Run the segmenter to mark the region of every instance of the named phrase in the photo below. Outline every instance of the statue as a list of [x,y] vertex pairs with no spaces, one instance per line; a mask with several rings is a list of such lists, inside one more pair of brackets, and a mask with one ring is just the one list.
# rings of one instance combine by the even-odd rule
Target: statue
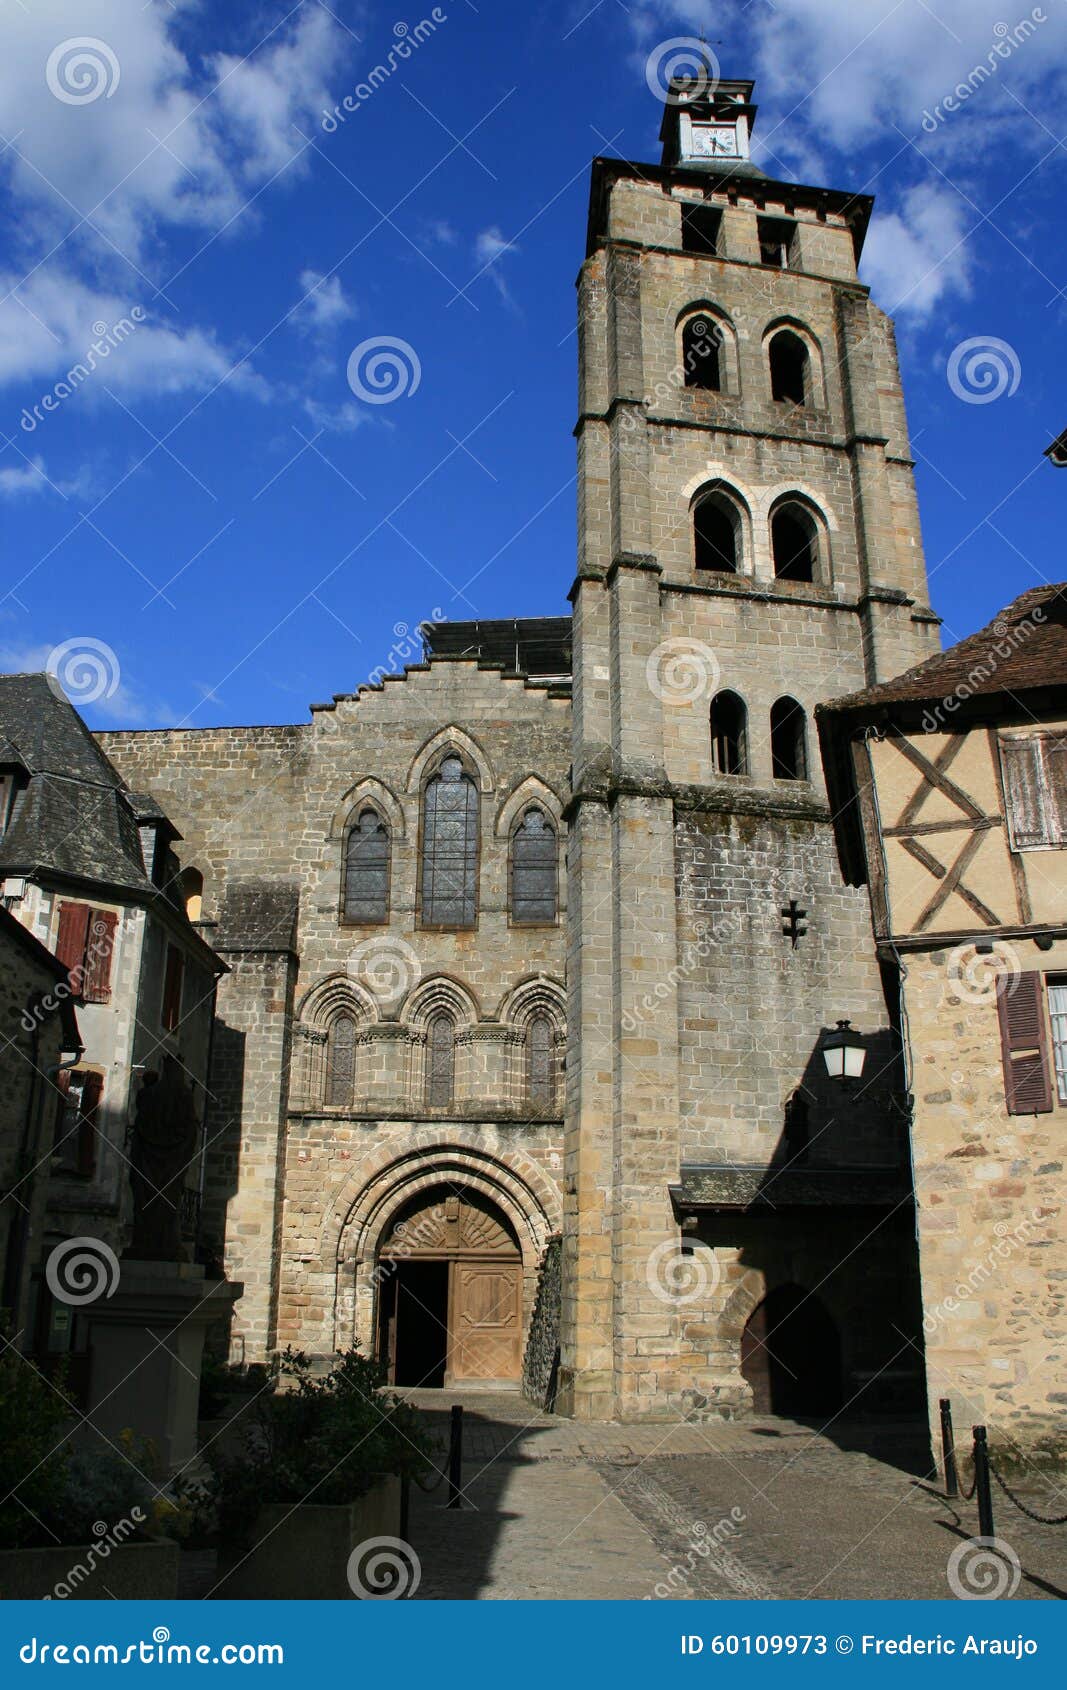
[[130,1180],[134,1205],[132,1237],[125,1255],[134,1260],[176,1262],[185,1260],[181,1234],[181,1208],[186,1174],[196,1150],[199,1128],[191,1088],[185,1083],[180,1062],[174,1055],[166,1054],[159,1074],[147,1073],[137,1099],[130,1157]]

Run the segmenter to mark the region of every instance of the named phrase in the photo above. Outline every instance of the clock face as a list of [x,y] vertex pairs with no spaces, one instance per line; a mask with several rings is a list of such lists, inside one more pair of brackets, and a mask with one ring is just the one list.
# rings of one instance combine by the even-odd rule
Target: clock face
[[692,139],[691,151],[694,157],[738,157],[738,140],[736,128],[732,125],[693,124],[691,129]]

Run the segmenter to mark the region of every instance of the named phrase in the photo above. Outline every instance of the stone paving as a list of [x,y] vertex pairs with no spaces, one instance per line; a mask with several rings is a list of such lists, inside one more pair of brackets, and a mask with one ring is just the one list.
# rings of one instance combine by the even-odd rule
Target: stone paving
[[[535,1411],[518,1395],[467,1392],[404,1392],[426,1414],[433,1435],[447,1441],[449,1407],[454,1400],[465,1405],[463,1510],[444,1509],[444,1488],[413,1492],[409,1536],[423,1566],[419,1598],[510,1599],[942,1598],[952,1595],[947,1572],[950,1555],[979,1531],[974,1503],[946,1503],[921,1448],[899,1427],[848,1428],[836,1439],[798,1423],[771,1419],[734,1423],[626,1426],[565,1421]],[[1036,1525],[996,1497],[996,1531],[1020,1564],[1015,1599],[1062,1599],[1067,1593],[1067,1528]],[[966,1589],[988,1574],[1008,1587],[1017,1583],[1010,1558],[984,1568],[976,1550],[960,1548],[960,1579]],[[1025,1487],[1027,1501],[1049,1513],[1065,1511],[1062,1493],[1037,1485]]]

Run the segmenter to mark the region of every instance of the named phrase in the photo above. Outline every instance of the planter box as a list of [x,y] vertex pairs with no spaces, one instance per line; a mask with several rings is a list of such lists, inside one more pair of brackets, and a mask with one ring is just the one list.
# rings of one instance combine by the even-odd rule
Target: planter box
[[222,1599],[356,1599],[347,1579],[347,1563],[354,1548],[370,1539],[399,1536],[401,1483],[397,1476],[380,1477],[366,1495],[347,1505],[273,1504],[261,1506],[254,1531],[254,1546],[249,1552],[232,1549],[220,1553],[218,1581],[212,1595]]
[[173,1599],[177,1597],[180,1549],[175,1542],[125,1543],[109,1549],[102,1542],[83,1545],[0,1551],[0,1599]]

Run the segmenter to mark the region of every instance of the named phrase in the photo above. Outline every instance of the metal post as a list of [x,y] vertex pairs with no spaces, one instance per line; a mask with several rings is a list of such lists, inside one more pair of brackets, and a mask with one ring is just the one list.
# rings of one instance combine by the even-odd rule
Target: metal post
[[408,1541],[410,1504],[410,1476],[405,1472],[401,1477],[399,1535],[404,1542]]
[[974,1442],[973,1453],[975,1468],[975,1486],[979,1515],[979,1535],[988,1538],[995,1537],[990,1477],[986,1426],[974,1426],[973,1431]]
[[948,1498],[956,1498],[959,1494],[958,1477],[954,1443],[951,1404],[950,1399],[944,1398],[939,1400],[945,1491]]
[[447,1508],[460,1508],[460,1493],[462,1470],[463,1410],[462,1405],[453,1405],[451,1411]]

